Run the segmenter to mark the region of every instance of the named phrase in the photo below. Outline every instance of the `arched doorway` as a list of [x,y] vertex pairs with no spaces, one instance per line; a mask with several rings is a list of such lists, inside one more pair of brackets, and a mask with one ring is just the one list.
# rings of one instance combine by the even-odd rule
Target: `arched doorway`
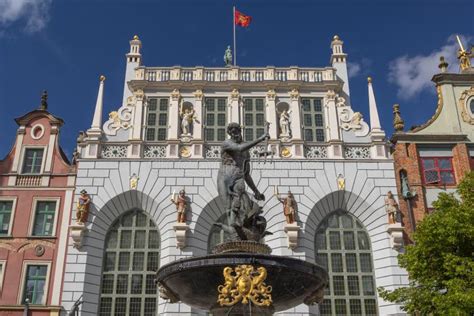
[[316,262],[325,268],[329,274],[330,278],[329,286],[325,291],[325,300],[319,305],[320,315],[377,315],[377,303],[372,255],[370,239],[363,225],[352,215],[347,212],[340,210],[331,213],[322,220],[315,234],[315,246]]
[[138,209],[134,209],[120,216],[110,228],[105,239],[103,267],[99,308],[99,315],[107,316],[130,315],[140,316],[157,315],[157,287],[154,281],[156,273],[159,267],[159,259],[160,241],[159,232],[153,220],[148,217],[146,213]]

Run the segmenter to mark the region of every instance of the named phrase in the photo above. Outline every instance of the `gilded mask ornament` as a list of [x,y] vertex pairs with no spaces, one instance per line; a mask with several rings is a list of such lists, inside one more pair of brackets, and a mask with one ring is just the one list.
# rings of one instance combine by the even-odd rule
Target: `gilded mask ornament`
[[295,89],[293,89],[289,92],[290,96],[291,99],[293,100],[297,100],[299,97],[299,92],[298,90],[294,88]]
[[239,91],[237,89],[233,89],[231,93],[231,98],[234,99],[238,99],[240,94],[239,95]]
[[272,306],[272,296],[271,298],[272,287],[266,285],[264,281],[267,277],[267,271],[265,267],[260,267],[256,268],[251,265],[239,265],[234,269],[230,267],[224,267],[223,274],[225,283],[218,286],[218,291],[219,293],[217,302],[222,306],[232,306],[240,302],[246,305],[252,303],[258,306]]

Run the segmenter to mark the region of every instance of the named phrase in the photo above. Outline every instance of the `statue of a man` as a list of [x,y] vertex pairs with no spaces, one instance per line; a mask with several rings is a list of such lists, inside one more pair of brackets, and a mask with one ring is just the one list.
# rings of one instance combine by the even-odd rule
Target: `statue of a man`
[[268,138],[269,138],[268,125],[264,134],[253,141],[247,143],[243,143],[241,127],[238,123],[230,123],[227,127],[227,132],[230,138],[224,141],[221,148],[221,165],[218,174],[217,184],[219,195],[225,203],[226,210],[229,214],[229,219],[228,224],[232,226],[242,226],[242,222],[245,216],[252,212],[253,204],[246,192],[245,187],[246,183],[254,194],[255,200],[265,200],[264,196],[257,188],[250,175],[250,155],[249,150],[256,145]]
[[230,47],[231,46],[228,46],[225,52],[224,59],[225,65],[229,67],[232,65],[232,51]]
[[397,216],[399,209],[398,204],[395,199],[391,191],[388,191],[387,196],[386,200],[385,198],[386,211],[388,215],[388,223],[390,224],[394,224],[398,222],[397,217]]
[[286,223],[291,224],[295,222],[295,216],[297,207],[297,203],[291,191],[288,191],[287,197],[283,199],[278,195],[276,195],[277,199],[283,204],[283,208],[284,214],[286,218]]
[[281,133],[281,136],[289,136],[290,115],[290,112],[285,109],[284,109],[280,115],[280,119],[279,121]]
[[181,108],[180,115],[182,119],[181,124],[182,131],[182,135],[190,135],[191,127],[195,118],[195,113],[194,109],[183,109],[182,105]]
[[86,190],[82,190],[78,199],[77,206],[76,216],[76,220],[78,223],[85,224],[88,218],[89,210],[91,200]]
[[178,197],[176,198],[173,197],[171,200],[172,203],[176,205],[177,213],[177,222],[180,223],[185,223],[186,221],[186,216],[185,211],[186,213],[187,203],[186,198],[184,190],[180,190]]

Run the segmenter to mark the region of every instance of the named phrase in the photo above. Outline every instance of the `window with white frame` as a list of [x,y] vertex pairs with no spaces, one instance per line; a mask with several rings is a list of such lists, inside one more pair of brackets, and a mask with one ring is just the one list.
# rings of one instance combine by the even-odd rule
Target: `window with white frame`
[[324,300],[319,306],[320,315],[336,316],[341,315],[377,315],[377,300],[371,246],[369,236],[360,222],[352,215],[344,211],[336,211],[327,216],[318,227],[315,238],[316,262],[328,272],[330,279],[328,286],[325,290]]
[[252,141],[264,134],[265,121],[265,117],[264,98],[244,98],[244,107],[243,111],[244,119],[244,141]]
[[28,299],[29,304],[39,305],[43,305],[46,303],[47,289],[47,284],[49,265],[47,264],[27,264],[24,273],[24,281],[22,297],[22,305]]
[[227,102],[227,98],[205,98],[205,140],[209,142],[224,141],[226,138],[227,108],[226,106]]
[[32,236],[54,236],[54,231],[55,222],[57,207],[57,201],[53,201],[47,200],[43,201],[39,200],[35,204],[35,208],[34,221],[32,231]]
[[6,266],[6,262],[7,261],[3,260],[1,261],[0,262],[0,291],[2,291],[3,286],[3,282]]
[[169,98],[149,98],[147,104],[148,104],[147,111],[146,121],[145,138],[146,141],[165,141],[167,137],[168,121],[168,108]]
[[11,225],[13,218],[12,213],[13,215],[14,201],[15,200],[0,200],[0,236],[2,236],[9,235],[11,230]]
[[136,209],[121,216],[112,226],[107,234],[105,244],[99,308],[98,315],[132,316],[157,315],[157,287],[155,283],[156,273],[159,267],[160,249],[160,239],[159,232],[153,220],[143,211]]
[[304,135],[304,140],[310,142],[324,142],[325,138],[324,117],[322,102],[322,98],[301,98],[302,108],[302,116]]
[[37,174],[41,173],[42,164],[43,160],[44,152],[44,148],[25,148],[24,153],[22,169],[22,173],[25,174]]

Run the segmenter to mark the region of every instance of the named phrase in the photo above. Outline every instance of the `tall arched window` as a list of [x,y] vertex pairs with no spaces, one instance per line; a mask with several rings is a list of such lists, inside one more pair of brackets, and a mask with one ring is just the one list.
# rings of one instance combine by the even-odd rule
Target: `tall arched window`
[[355,217],[344,211],[337,211],[328,215],[318,227],[315,238],[316,262],[325,268],[329,274],[330,278],[329,286],[325,291],[325,299],[319,306],[321,315],[377,315],[377,307],[375,283],[373,270],[371,246],[368,234],[362,225]]
[[114,315],[155,316],[157,309],[157,287],[154,281],[159,265],[159,253],[160,239],[158,230],[154,222],[142,210],[133,210],[123,215],[116,221],[107,234],[105,243],[99,314],[105,316]]

